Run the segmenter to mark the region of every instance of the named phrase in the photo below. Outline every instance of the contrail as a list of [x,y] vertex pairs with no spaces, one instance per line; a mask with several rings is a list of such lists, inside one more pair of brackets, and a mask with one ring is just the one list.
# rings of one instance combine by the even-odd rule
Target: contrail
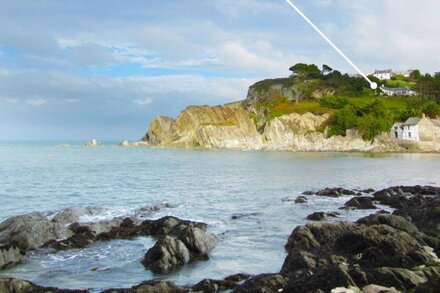
[[377,83],[373,82],[355,65],[338,47],[320,30],[303,12],[295,5],[290,1],[292,0],[286,0],[287,3],[305,20],[322,38],[331,46],[360,74],[365,80],[369,82],[370,86],[372,89],[376,89],[378,87]]

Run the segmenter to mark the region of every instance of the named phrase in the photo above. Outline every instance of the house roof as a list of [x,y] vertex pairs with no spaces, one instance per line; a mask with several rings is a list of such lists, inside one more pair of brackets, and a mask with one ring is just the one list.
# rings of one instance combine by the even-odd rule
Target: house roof
[[403,124],[408,125],[417,125],[420,121],[423,118],[414,117],[410,117],[412,118],[407,119],[405,123]]
[[392,73],[392,70],[390,69],[386,70],[375,70],[374,74],[385,74]]
[[382,90],[394,92],[403,92],[412,91],[407,87],[403,87],[391,88],[383,86],[382,85]]

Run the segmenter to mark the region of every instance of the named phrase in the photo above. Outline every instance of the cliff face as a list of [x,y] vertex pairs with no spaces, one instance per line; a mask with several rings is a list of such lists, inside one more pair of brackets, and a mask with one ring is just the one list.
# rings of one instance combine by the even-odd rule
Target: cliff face
[[180,113],[176,120],[161,116],[157,117],[151,124],[143,140],[152,146],[191,148],[228,149],[266,150],[289,151],[399,151],[404,150],[395,144],[385,140],[365,141],[358,136],[350,137],[335,136],[327,139],[325,133],[321,132],[325,123],[328,118],[328,114],[320,116],[309,113],[301,115],[296,113],[279,117],[268,122],[262,133],[258,132],[255,124],[249,117],[249,112],[240,107],[232,106],[191,106]]
[[146,135],[143,139],[153,145],[162,146],[168,146],[190,148],[202,148],[253,149],[262,149],[262,138],[258,133],[255,126],[249,117],[249,113],[240,107],[228,106],[218,106],[214,107],[204,106],[191,106],[180,113],[176,120],[169,118],[160,116],[152,122]]

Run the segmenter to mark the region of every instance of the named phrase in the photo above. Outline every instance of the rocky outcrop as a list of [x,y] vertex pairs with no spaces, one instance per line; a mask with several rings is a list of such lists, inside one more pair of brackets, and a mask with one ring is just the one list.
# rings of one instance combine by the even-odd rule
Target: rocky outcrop
[[26,260],[24,252],[20,250],[17,246],[13,245],[3,245],[5,246],[0,246],[0,270],[14,266],[23,262]]
[[321,190],[315,191],[306,191],[302,193],[305,195],[313,195],[329,197],[338,197],[350,195],[354,195],[358,194],[354,191],[339,187],[331,188],[328,187]]
[[[338,287],[348,287],[352,286],[362,288],[370,284],[375,284],[390,287],[395,287],[400,290],[406,291],[419,285],[440,274],[440,263],[435,255],[433,255],[423,239],[409,233],[414,227],[408,220],[392,215],[375,215],[359,220],[356,224],[341,222],[322,224],[309,224],[296,228],[292,233],[286,246],[288,253],[281,272],[288,280],[287,284],[284,289],[287,292],[315,292],[319,290],[326,292]],[[435,265],[428,268],[423,266],[427,263]],[[393,223],[393,226],[381,223]],[[414,271],[415,267],[420,268]]]
[[165,273],[173,270],[195,260],[208,259],[208,254],[214,247],[218,241],[217,237],[201,228],[193,225],[177,224],[168,231],[166,236],[162,238],[151,248],[147,252],[142,262],[146,268],[150,269],[156,273]]
[[374,205],[373,198],[368,196],[357,196],[359,197],[355,197],[346,202],[344,206],[347,209],[376,209],[378,208]]
[[339,214],[336,212],[326,213],[328,212],[315,212],[307,216],[306,220],[317,221],[321,221],[326,219],[329,217],[337,217]]
[[98,147],[100,145],[100,141],[99,143],[96,139],[91,139],[90,141],[86,142],[85,146],[88,147]]
[[87,293],[87,290],[72,290],[62,289],[50,287],[43,287],[24,280],[15,279],[11,278],[0,278],[0,292],[5,293]]
[[243,284],[237,287],[232,293],[258,293],[262,292],[267,293],[273,293],[284,292],[283,289],[286,285],[286,278],[279,274],[263,274],[251,278],[243,283]]
[[176,120],[169,118],[160,116],[152,122],[143,140],[152,145],[192,148],[202,148],[253,149],[261,149],[262,145],[262,140],[248,114],[244,109],[230,106],[218,106],[214,107],[204,106],[191,106],[181,112]]

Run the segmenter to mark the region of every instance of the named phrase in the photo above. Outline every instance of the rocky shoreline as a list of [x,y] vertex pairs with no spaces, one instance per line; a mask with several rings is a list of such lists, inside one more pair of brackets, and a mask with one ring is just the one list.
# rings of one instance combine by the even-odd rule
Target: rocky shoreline
[[[154,280],[146,281],[131,288],[105,290],[104,292],[234,292],[387,292],[439,292],[440,284],[440,224],[440,188],[428,186],[401,186],[387,188],[376,192],[370,189],[362,190],[348,190],[341,188],[328,188],[321,190],[305,192],[294,200],[296,205],[307,203],[307,197],[316,196],[334,197],[353,196],[341,209],[375,209],[377,212],[353,222],[319,222],[330,217],[338,217],[338,212],[316,212],[310,216],[310,222],[294,229],[288,239],[285,248],[287,255],[279,273],[253,276],[242,274],[233,275],[220,280],[205,279],[192,286],[180,286],[168,281]],[[121,216],[109,220],[94,222],[79,222],[79,214],[96,212],[93,208],[68,209],[49,214],[35,213],[13,217],[0,224],[0,270],[26,262],[26,252],[41,249],[50,249],[54,251],[85,247],[97,241],[106,241],[114,239],[130,239],[140,236],[151,236],[157,240],[155,245],[147,251],[142,261],[145,268],[156,273],[170,273],[189,262],[208,261],[210,252],[218,242],[217,236],[209,232],[205,223],[189,221],[169,216],[154,220],[147,219],[156,211],[170,206],[143,207],[141,214],[146,218],[131,216]],[[10,293],[45,292],[89,292],[86,290],[69,290],[43,287],[24,280],[0,277],[0,292]],[[392,212],[376,209],[379,204],[389,207]]]

